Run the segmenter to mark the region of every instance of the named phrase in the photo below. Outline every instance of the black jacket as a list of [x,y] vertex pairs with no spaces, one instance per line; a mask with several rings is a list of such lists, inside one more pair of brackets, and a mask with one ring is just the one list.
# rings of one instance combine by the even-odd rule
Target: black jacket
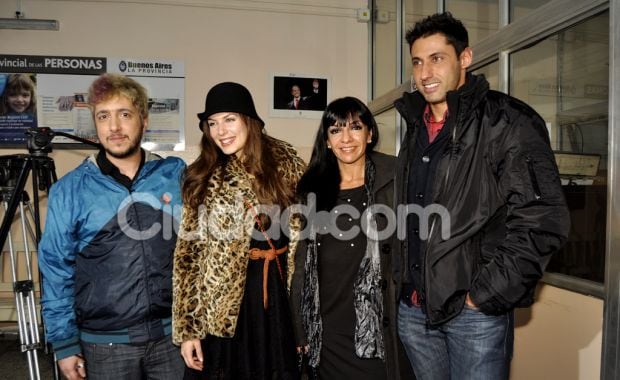
[[[519,306],[529,306],[533,301],[534,289],[553,253],[559,249],[567,238],[570,222],[557,168],[544,121],[534,110],[524,103],[503,93],[490,90],[485,77],[468,74],[466,82],[460,89],[447,93],[448,115],[444,128],[448,129],[450,140],[442,154],[433,181],[431,203],[442,205],[449,214],[448,218],[434,214],[429,217],[430,235],[422,244],[422,279],[428,323],[438,325],[456,316],[462,310],[467,292],[482,312],[489,314],[500,314]],[[407,131],[397,161],[395,180],[397,204],[407,204],[408,170],[416,170],[411,160],[419,128],[426,128],[421,118],[426,104],[421,93],[404,93],[394,104],[407,123]],[[409,278],[407,239],[400,235],[394,260],[394,278],[400,285]]]

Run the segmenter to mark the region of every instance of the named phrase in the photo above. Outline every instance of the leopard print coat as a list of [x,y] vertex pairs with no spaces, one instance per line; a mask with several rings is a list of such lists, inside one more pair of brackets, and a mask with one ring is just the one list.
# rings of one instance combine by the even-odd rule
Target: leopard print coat
[[[218,168],[211,177],[208,184],[209,191],[202,205],[197,210],[184,206],[181,226],[174,256],[173,283],[173,343],[178,344],[191,339],[202,339],[208,334],[221,337],[230,337],[234,336],[245,285],[251,235],[254,225],[254,217],[244,203],[249,200],[256,207],[258,202],[252,187],[253,177],[247,173],[240,161],[232,158],[223,171]],[[294,189],[306,166],[290,144],[272,138],[275,143],[273,153],[279,165],[277,169],[281,177]],[[289,291],[294,270],[295,254],[301,228],[300,218],[289,219],[289,250],[287,262],[288,272],[287,287]]]

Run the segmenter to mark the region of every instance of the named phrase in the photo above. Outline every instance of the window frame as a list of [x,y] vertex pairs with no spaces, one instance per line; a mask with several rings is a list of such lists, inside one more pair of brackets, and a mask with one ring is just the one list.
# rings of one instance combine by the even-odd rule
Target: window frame
[[[606,0],[585,0],[578,2],[571,0],[553,0],[540,7],[530,15],[502,27],[495,33],[472,46],[474,62],[469,70],[473,71],[495,61],[499,62],[499,90],[509,94],[509,64],[510,54],[526,48],[559,32],[609,9],[611,4]],[[620,122],[612,120],[612,88],[613,84],[611,76],[613,57],[610,53],[610,85],[609,112],[610,150],[609,154],[608,205],[606,267],[606,282],[610,275],[608,265],[614,261],[610,254],[615,248],[620,250],[620,239],[612,246],[613,228],[620,231],[620,217],[616,218],[609,207],[613,199],[612,183],[615,178],[615,168],[613,164],[614,150],[620,150],[620,136],[612,140],[613,125],[620,126]],[[579,293],[605,299],[606,292],[603,284],[571,276],[547,272],[542,279],[545,283]],[[411,89],[411,80],[407,79],[400,85],[371,101],[368,106],[374,115],[384,112],[393,107],[393,102]],[[499,0],[500,4],[501,20],[505,20],[508,6],[505,0]],[[620,284],[620,258],[618,258],[616,275]],[[617,42],[610,38],[610,48]],[[396,128],[402,128],[403,123],[398,122]],[[397,130],[397,136],[402,136],[402,130]],[[396,154],[400,146],[399,140],[396,145]],[[616,60],[615,66],[620,66],[620,60]],[[615,197],[620,203],[620,193]],[[610,25],[613,16],[610,11]],[[615,296],[620,297],[620,292]]]

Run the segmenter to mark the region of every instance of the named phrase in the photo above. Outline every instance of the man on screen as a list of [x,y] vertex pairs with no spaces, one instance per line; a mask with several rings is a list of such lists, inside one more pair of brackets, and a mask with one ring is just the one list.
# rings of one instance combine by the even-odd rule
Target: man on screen
[[291,86],[291,92],[292,100],[287,103],[287,108],[294,110],[305,110],[309,109],[310,103],[309,105],[309,100],[307,96],[302,96],[300,86],[296,84]]

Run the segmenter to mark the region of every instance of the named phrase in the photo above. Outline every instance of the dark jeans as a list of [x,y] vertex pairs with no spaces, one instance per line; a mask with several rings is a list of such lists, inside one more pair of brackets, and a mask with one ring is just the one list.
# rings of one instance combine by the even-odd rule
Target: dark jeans
[[514,332],[514,318],[512,312],[497,316],[490,316],[469,308],[465,307],[459,315],[439,327],[431,329],[426,327],[426,317],[421,308],[407,305],[401,301],[399,308],[398,323],[399,335],[418,380],[497,380],[508,379],[513,350]]
[[143,379],[154,380],[168,380],[183,379],[185,365],[180,353],[180,349],[172,344],[171,336],[166,336],[159,340],[140,345],[120,344],[95,344],[82,342],[82,348],[86,364],[87,379],[92,380],[139,380]]

